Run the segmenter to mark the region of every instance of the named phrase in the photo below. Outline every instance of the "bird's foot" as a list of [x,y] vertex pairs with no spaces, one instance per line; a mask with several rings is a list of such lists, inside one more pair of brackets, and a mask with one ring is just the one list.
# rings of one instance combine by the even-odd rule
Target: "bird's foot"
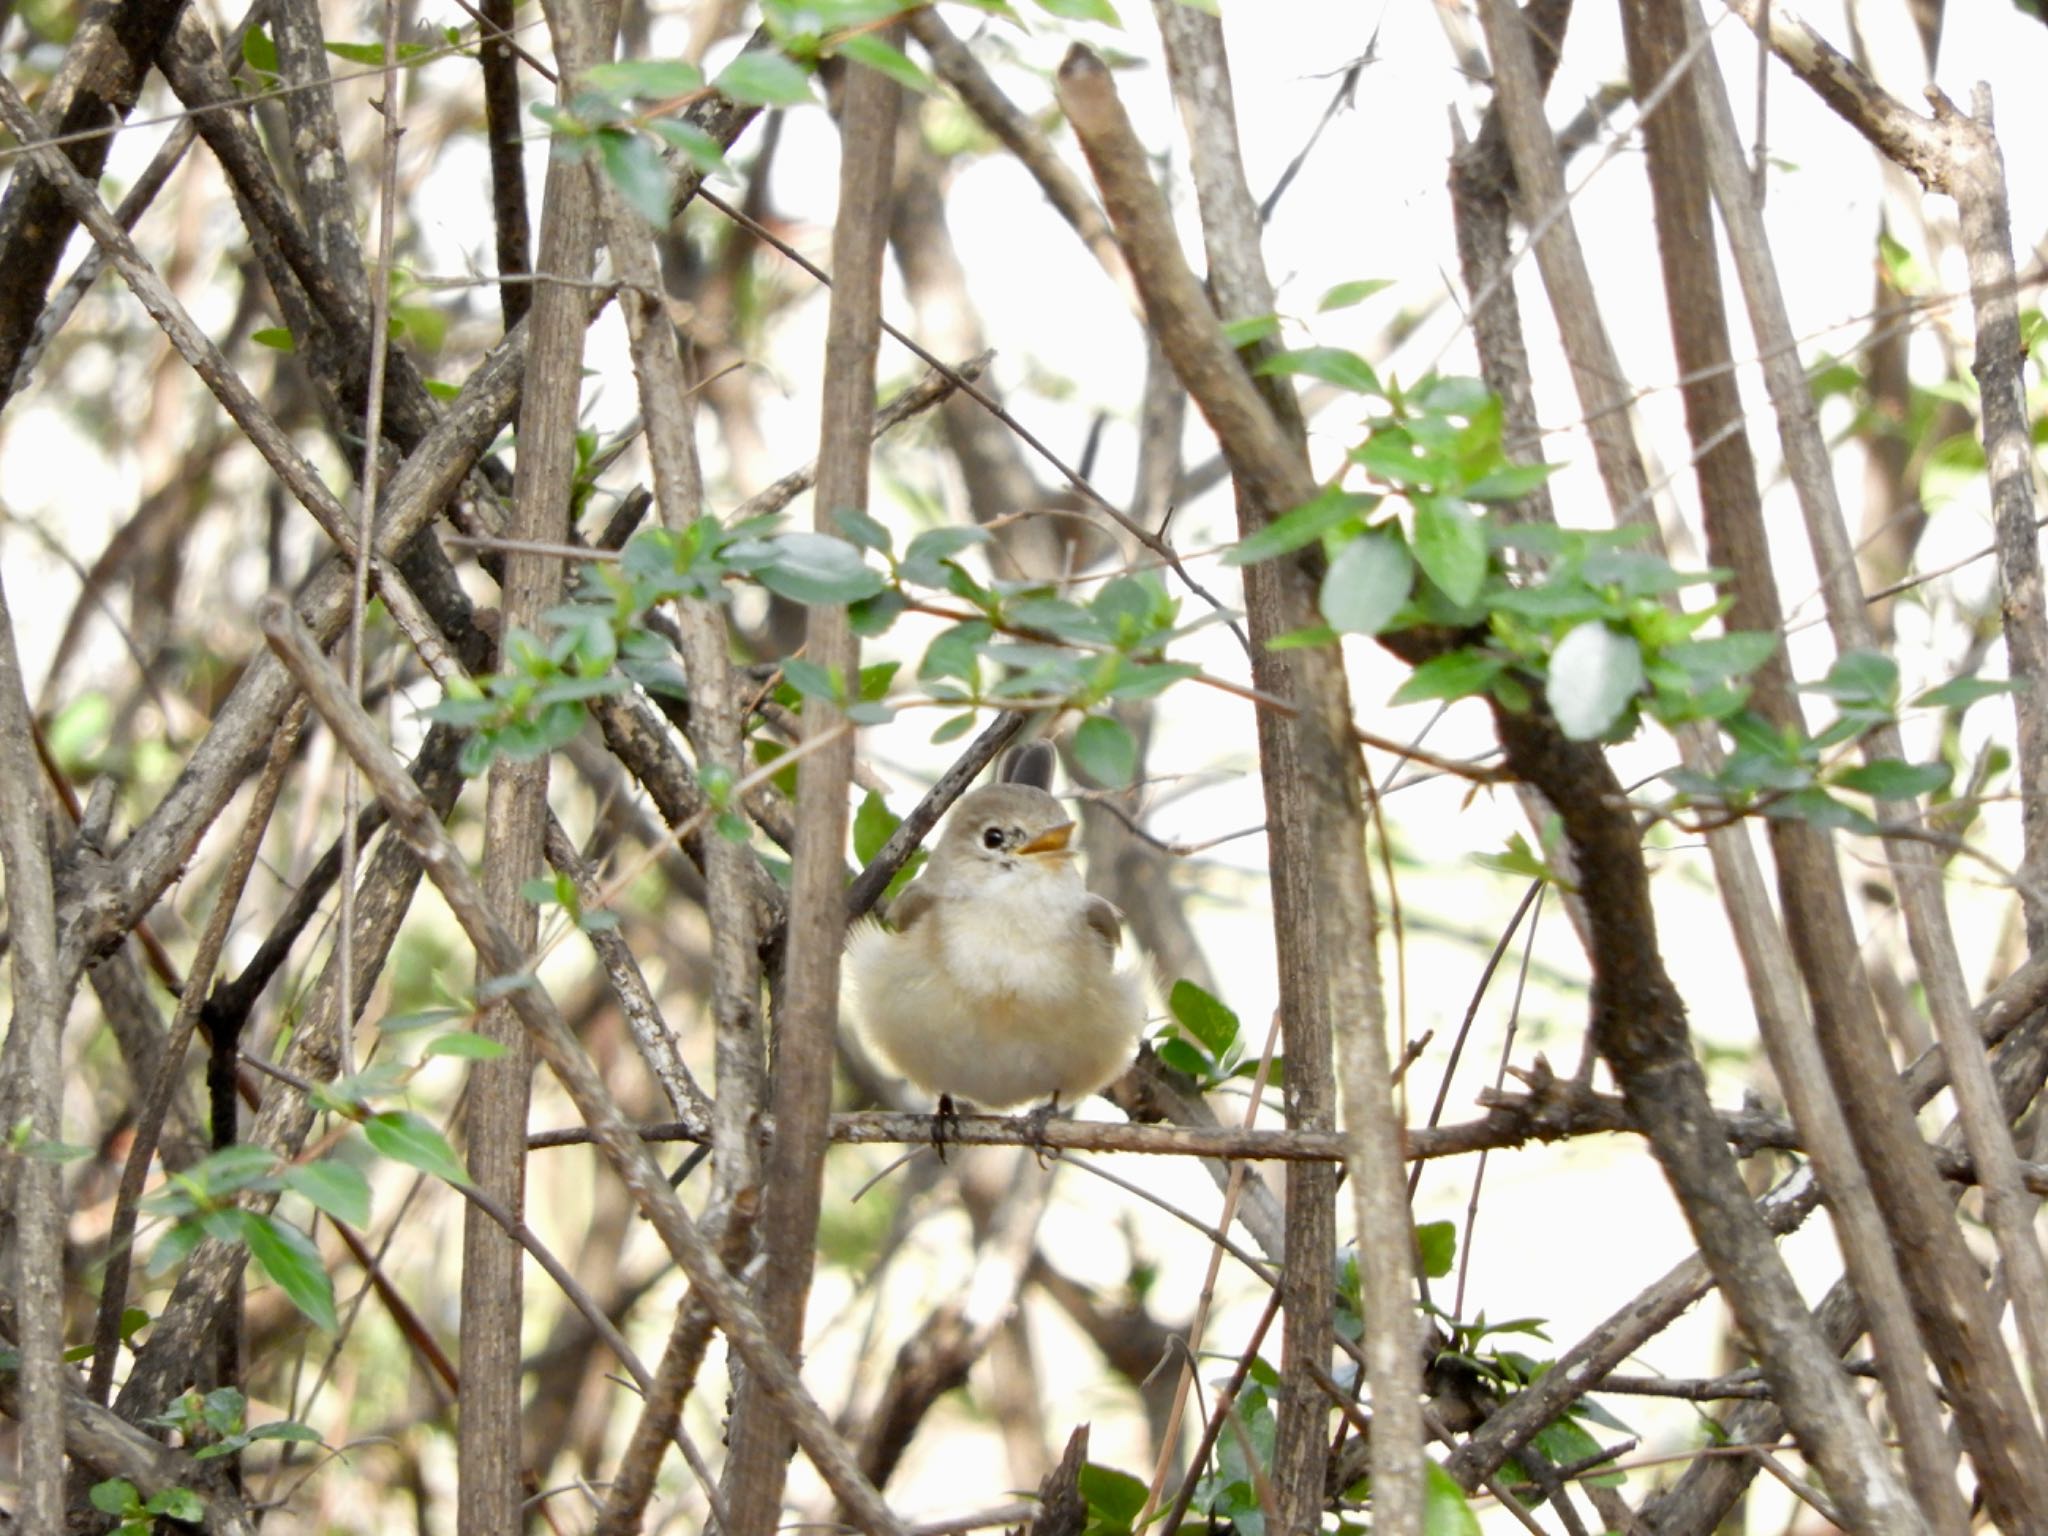
[[1047,1129],[1051,1121],[1059,1111],[1059,1096],[1056,1092],[1047,1101],[1020,1117],[1030,1133],[1030,1145],[1038,1165],[1042,1169],[1048,1165],[1048,1155],[1057,1155],[1055,1149],[1050,1147],[1046,1139]]
[[958,1142],[959,1113],[951,1094],[941,1094],[932,1118],[931,1145],[941,1164],[947,1161],[946,1147],[948,1128],[952,1131],[953,1141]]

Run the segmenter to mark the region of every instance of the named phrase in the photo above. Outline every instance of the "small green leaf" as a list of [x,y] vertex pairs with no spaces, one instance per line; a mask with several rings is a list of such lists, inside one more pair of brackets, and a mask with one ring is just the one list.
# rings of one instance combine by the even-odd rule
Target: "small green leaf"
[[872,33],[857,32],[837,40],[833,51],[842,57],[852,59],[918,94],[933,94],[937,86],[928,73],[903,53]]
[[1129,730],[1120,722],[1108,716],[1093,716],[1082,722],[1073,739],[1073,751],[1078,765],[1098,784],[1107,788],[1123,788],[1130,783],[1137,767],[1137,745]]
[[889,810],[885,799],[878,793],[870,790],[855,813],[852,829],[853,848],[857,862],[864,867],[876,858],[902,819]]
[[1450,497],[1414,496],[1413,558],[1451,602],[1462,607],[1473,602],[1484,582],[1487,564],[1487,543],[1484,525],[1462,501]]
[[1552,712],[1567,737],[1579,741],[1598,739],[1614,725],[1645,682],[1641,652],[1636,641],[1596,620],[1576,626],[1557,643],[1549,661],[1545,693]]
[[1224,564],[1234,566],[1253,564],[1298,550],[1378,506],[1378,497],[1346,491],[1334,484],[1321,489],[1314,497],[1259,529],[1224,553]]
[[[494,1060],[505,1056],[507,1049],[501,1042],[471,1031],[453,1031],[436,1037],[428,1043],[422,1053],[422,1059],[442,1056],[470,1060]],[[593,918],[612,914],[590,914]]]
[[105,1514],[120,1516],[132,1509],[140,1509],[139,1491],[125,1479],[113,1478],[96,1483],[89,1489],[89,1500],[94,1508]]
[[1192,981],[1182,979],[1175,982],[1169,996],[1169,1006],[1176,1022],[1207,1049],[1219,1062],[1239,1040],[1241,1025],[1238,1016],[1224,1004]]
[[279,73],[278,58],[274,43],[263,27],[249,28],[244,35],[242,52],[245,62],[260,73],[274,75]]
[[1661,650],[1659,658],[1679,666],[1696,685],[1705,686],[1735,678],[1747,677],[1776,651],[1780,640],[1775,634],[1759,631],[1735,631],[1721,636],[1667,646]]
[[332,1285],[313,1240],[294,1226],[273,1217],[244,1212],[244,1237],[252,1256],[267,1274],[314,1324],[329,1334],[339,1331]]
[[1308,376],[1350,391],[1381,396],[1383,391],[1375,371],[1361,356],[1346,349],[1324,346],[1314,346],[1274,354],[1259,363],[1253,372],[1269,376]]
[[363,1121],[365,1135],[373,1147],[386,1156],[455,1185],[466,1187],[471,1183],[468,1173],[437,1129],[416,1113],[409,1111],[386,1111]]
[[1842,703],[1889,711],[1896,699],[1899,682],[1897,664],[1881,651],[1853,650],[1839,656],[1823,682],[1803,685],[1801,691],[1818,693]]
[[948,526],[927,530],[917,535],[908,546],[900,563],[900,572],[904,580],[923,586],[944,588],[948,585],[948,568],[944,562],[969,547],[989,541],[990,536],[986,529],[970,526]]
[[815,100],[807,73],[799,66],[781,54],[756,50],[740,54],[712,82],[713,87],[735,102],[759,106],[789,107],[811,103]]
[[978,675],[978,660],[981,647],[988,643],[993,632],[989,624],[979,619],[957,624],[944,631],[929,644],[918,670],[918,680],[928,683],[945,678],[957,678],[972,686]]
[[1879,759],[1835,773],[1830,781],[1836,787],[1868,794],[1879,800],[1906,801],[1946,788],[1954,774],[1949,764],[1937,761],[1915,764],[1896,759]]
[[1394,285],[1391,279],[1366,279],[1344,282],[1331,287],[1324,295],[1318,305],[1318,310],[1324,312],[1351,307]]
[[846,540],[812,532],[798,531],[781,534],[768,541],[774,551],[770,559],[756,568],[755,575],[762,584],[779,595],[804,604],[844,604],[871,597],[885,589],[885,577],[866,564],[858,547]]
[[784,679],[802,696],[832,702],[843,697],[843,687],[835,686],[834,676],[825,668],[802,658],[788,657],[782,664]]
[[621,101],[631,96],[651,100],[664,100],[689,95],[703,88],[704,79],[701,69],[685,60],[626,59],[598,64],[586,70],[581,77],[581,85]]
[[258,345],[290,355],[296,352],[295,339],[291,331],[284,327],[261,327],[250,332],[250,340]]
[[1084,1465],[1078,1474],[1077,1487],[1089,1510],[1091,1522],[1100,1521],[1126,1531],[1144,1508],[1148,1492],[1146,1483],[1136,1476],[1091,1462]]
[[1456,1252],[1456,1227],[1452,1221],[1443,1220],[1418,1224],[1415,1230],[1418,1253],[1423,1273],[1431,1279],[1443,1278],[1451,1272]]
[[1376,636],[1407,600],[1413,585],[1414,565],[1404,542],[1395,533],[1367,531],[1343,546],[1330,564],[1319,593],[1319,609],[1332,629],[1341,632]]
[[1105,0],[1037,0],[1039,8],[1054,16],[1071,21],[1092,21],[1120,28],[1121,22],[1114,8]]
[[634,133],[608,129],[596,135],[605,174],[635,211],[658,229],[668,225],[671,214],[669,174],[665,162],[649,140]]
[[1973,677],[1958,677],[1923,692],[1911,701],[1914,707],[1964,710],[1983,699],[2016,691],[2017,685],[2009,680],[1996,680]]
[[719,175],[729,180],[737,180],[724,156],[723,148],[713,136],[688,119],[662,118],[649,121],[644,124],[648,131],[670,146],[680,151],[702,175]]
[[289,1167],[284,1176],[286,1185],[337,1221],[360,1227],[368,1223],[371,1211],[369,1186],[361,1173],[348,1165],[329,1158],[317,1162]]
[[377,1023],[380,1033],[388,1035],[413,1031],[470,1017],[472,1010],[456,1007],[442,1007],[418,1010],[402,1014],[387,1015]]
[[1455,700],[1484,692],[1506,665],[1502,658],[1480,650],[1466,648],[1435,657],[1421,664],[1396,691],[1391,701],[1396,705],[1437,699]]
[[832,517],[842,536],[861,548],[886,554],[892,549],[893,539],[890,530],[864,511],[850,507],[842,507],[833,512]]
[[1778,819],[1799,819],[1823,830],[1843,830],[1865,835],[1875,835],[1878,829],[1869,816],[1817,787],[1807,787],[1768,803],[1763,807],[1765,815]]
[[932,744],[939,745],[957,739],[973,727],[977,717],[975,712],[970,710],[951,716],[932,732],[930,739]]
[[1481,1536],[1479,1524],[1459,1486],[1442,1467],[1432,1460],[1425,1460],[1425,1500],[1422,1529],[1425,1536]]
[[1225,322],[1222,327],[1225,338],[1233,348],[1241,348],[1278,334],[1281,328],[1280,317],[1274,314],[1263,314],[1243,317]]

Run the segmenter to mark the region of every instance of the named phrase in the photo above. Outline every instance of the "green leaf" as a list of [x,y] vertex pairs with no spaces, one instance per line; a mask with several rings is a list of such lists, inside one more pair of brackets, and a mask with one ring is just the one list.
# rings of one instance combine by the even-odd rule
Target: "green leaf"
[[933,94],[937,86],[928,73],[903,53],[872,33],[857,32],[839,39],[832,50],[842,57],[851,59],[920,94]]
[[1054,16],[1071,21],[1093,21],[1121,29],[1120,19],[1108,0],[1037,0],[1039,8]]
[[1896,700],[1899,683],[1897,664],[1881,651],[1853,650],[1839,656],[1823,682],[1801,685],[1801,691],[1817,693],[1845,704],[1862,705],[1888,712]]
[[634,97],[651,100],[664,100],[689,95],[702,89],[705,80],[700,68],[685,60],[628,59],[606,62],[587,69],[581,77],[581,84],[619,100]]
[[853,846],[856,860],[864,867],[873,861],[902,820],[888,808],[885,799],[878,793],[870,790],[855,813],[852,830]]
[[1225,552],[1225,565],[1240,566],[1261,562],[1300,549],[1378,506],[1378,497],[1347,491],[1334,484],[1321,489],[1313,498],[1271,522]]
[[251,27],[244,34],[242,53],[245,62],[258,72],[276,76],[279,72],[278,58],[274,43],[263,27]]
[[[378,1022],[379,1033],[389,1035],[403,1033],[471,1017],[471,1010],[458,1007],[439,1007],[386,1016]],[[552,882],[529,882],[549,885],[552,895]]]
[[1250,315],[1226,322],[1221,326],[1225,337],[1233,348],[1242,348],[1278,334],[1281,328],[1280,316],[1273,314]]
[[89,1500],[94,1508],[105,1514],[121,1516],[131,1509],[140,1509],[139,1491],[125,1479],[113,1478],[92,1485],[89,1491]]
[[1859,766],[1849,768],[1831,776],[1832,786],[1868,794],[1879,800],[1906,801],[1946,788],[1954,775],[1950,765],[1937,761],[1915,764],[1897,759],[1878,759]]
[[251,342],[290,355],[296,352],[295,339],[291,331],[284,327],[261,327],[250,332]]
[[437,1129],[422,1117],[412,1111],[387,1111],[371,1117],[363,1122],[365,1136],[378,1151],[395,1160],[461,1187],[468,1187],[471,1182],[468,1173]]
[[800,695],[832,702],[842,698],[844,687],[836,686],[833,674],[820,665],[798,657],[788,657],[782,664],[783,677]]
[[917,535],[906,549],[899,568],[903,579],[923,586],[943,588],[948,585],[948,570],[944,562],[969,547],[987,542],[990,536],[986,529],[972,526],[946,526],[927,530]]
[[934,730],[930,738],[931,744],[938,745],[957,739],[973,727],[977,717],[975,711],[969,710],[950,717]]
[[1641,651],[1634,638],[1617,632],[1602,622],[1592,621],[1576,626],[1557,643],[1549,662],[1544,696],[1566,737],[1581,741],[1597,739],[1613,727],[1645,682]]
[[744,104],[785,107],[807,104],[814,101],[808,74],[798,65],[780,54],[756,50],[740,54],[711,82],[714,87],[733,101]]
[[724,157],[723,148],[715,138],[696,124],[686,119],[674,118],[660,118],[644,123],[648,131],[682,153],[702,175],[721,175],[730,181],[738,179]]
[[1457,1237],[1455,1224],[1449,1219],[1418,1224],[1415,1230],[1418,1253],[1423,1273],[1431,1279],[1443,1278],[1450,1273],[1455,1259]]
[[768,542],[774,550],[768,562],[757,567],[755,574],[762,584],[779,595],[804,604],[844,604],[872,597],[886,587],[885,577],[866,564],[858,547],[846,540],[814,532],[798,531],[780,534]]
[[1126,1531],[1144,1508],[1148,1490],[1144,1480],[1130,1474],[1091,1462],[1084,1465],[1078,1474],[1077,1487],[1087,1505],[1092,1521],[1101,1521]]
[[317,1327],[330,1334],[338,1331],[332,1284],[311,1238],[294,1226],[270,1216],[244,1212],[244,1237],[251,1254],[269,1277]]
[[1413,496],[1414,511],[1413,555],[1416,561],[1447,598],[1460,607],[1472,603],[1484,583],[1487,564],[1487,543],[1484,525],[1463,502],[1450,497]]
[[1502,658],[1484,651],[1467,648],[1437,656],[1419,666],[1396,691],[1390,702],[1396,705],[1436,699],[1453,700],[1483,693],[1507,664]]
[[329,1158],[317,1162],[289,1167],[284,1176],[285,1184],[334,1219],[360,1228],[369,1222],[371,1209],[369,1187],[361,1172],[348,1165]]
[[1996,680],[1973,677],[1958,677],[1923,692],[1911,701],[1914,707],[1950,709],[1961,711],[1988,697],[2015,692],[2018,685],[2009,680]]
[[1271,376],[1308,376],[1353,392],[1380,395],[1384,393],[1375,371],[1361,356],[1346,349],[1323,346],[1313,346],[1277,353],[1264,359],[1253,369],[1256,374]]
[[1695,684],[1703,686],[1748,676],[1777,650],[1779,640],[1775,634],[1759,631],[1735,631],[1721,636],[1667,646],[1660,651],[1659,658],[1679,666]]
[[[471,1060],[494,1060],[505,1056],[507,1049],[501,1042],[471,1031],[453,1031],[436,1037],[428,1043],[422,1053],[422,1058],[443,1057]],[[587,932],[596,918],[615,917],[610,913],[589,914],[583,926]]]
[[989,624],[979,619],[956,624],[944,631],[929,644],[918,670],[918,680],[928,683],[942,678],[957,678],[973,686],[978,676],[979,651],[990,639],[993,632]]
[[1199,1083],[1207,1081],[1215,1070],[1215,1063],[1206,1058],[1202,1051],[1190,1041],[1176,1036],[1159,1040],[1155,1046],[1156,1054],[1169,1068],[1195,1080]]
[[1354,306],[1394,285],[1391,279],[1366,279],[1344,282],[1331,287],[1324,295],[1318,305],[1320,313]]
[[666,164],[649,140],[633,133],[607,129],[596,136],[604,172],[631,207],[656,228],[667,227],[671,213],[669,176]]
[[1461,488],[1461,494],[1468,500],[1490,502],[1516,500],[1531,493],[1545,483],[1559,466],[1545,463],[1529,465],[1506,465],[1469,482]]
[[1218,1062],[1239,1042],[1241,1026],[1238,1016],[1222,1002],[1190,980],[1182,979],[1175,982],[1169,996],[1169,1007],[1176,1022],[1207,1049]]
[[1345,545],[1334,558],[1322,582],[1318,607],[1332,629],[1342,632],[1376,636],[1408,599],[1413,583],[1414,565],[1404,542],[1395,533],[1367,531]]
[[1459,1486],[1442,1467],[1432,1460],[1425,1460],[1425,1498],[1422,1529],[1425,1536],[1481,1536],[1479,1524]]
[[1799,819],[1823,830],[1843,830],[1874,836],[1878,830],[1875,823],[1864,813],[1828,794],[1818,787],[1807,787],[1766,804],[1763,808],[1766,815],[1778,819]]
[[893,540],[890,530],[864,511],[850,507],[842,507],[833,512],[832,517],[842,536],[861,548],[886,554],[892,548]]
[[1097,784],[1107,788],[1123,788],[1130,783],[1137,767],[1137,745],[1129,730],[1120,722],[1108,716],[1093,716],[1082,722],[1073,739],[1073,751],[1077,763]]

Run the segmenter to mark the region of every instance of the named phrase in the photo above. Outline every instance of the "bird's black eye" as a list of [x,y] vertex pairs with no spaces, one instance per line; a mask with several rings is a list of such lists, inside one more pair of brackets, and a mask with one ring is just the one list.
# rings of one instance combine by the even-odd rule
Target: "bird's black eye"
[[992,849],[1000,848],[1004,841],[1004,834],[1001,828],[993,824],[984,829],[982,836],[983,845],[987,848]]

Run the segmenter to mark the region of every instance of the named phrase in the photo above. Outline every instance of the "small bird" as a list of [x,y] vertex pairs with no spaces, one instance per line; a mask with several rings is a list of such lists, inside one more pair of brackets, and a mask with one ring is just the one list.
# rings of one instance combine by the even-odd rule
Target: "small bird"
[[974,790],[957,802],[922,874],[891,905],[894,932],[871,921],[856,928],[847,949],[860,1035],[885,1062],[939,1099],[941,1122],[952,1113],[953,1094],[997,1112],[1048,1099],[1044,1112],[1078,1100],[1116,1080],[1133,1059],[1144,1021],[1143,989],[1137,972],[1115,966],[1122,917],[1111,903],[1086,891],[1069,844],[1075,825],[1059,802],[1043,788],[1011,781]]

